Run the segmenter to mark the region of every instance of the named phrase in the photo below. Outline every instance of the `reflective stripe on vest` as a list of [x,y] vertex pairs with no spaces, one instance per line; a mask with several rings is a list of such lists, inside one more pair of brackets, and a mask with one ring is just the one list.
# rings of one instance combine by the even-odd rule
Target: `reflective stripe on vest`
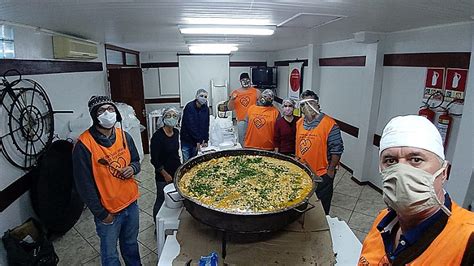
[[[445,227],[441,232],[421,255],[406,265],[460,265],[470,236],[474,231],[474,214],[460,207],[454,201],[452,204],[452,214],[449,218]],[[374,223],[364,242],[359,260],[358,265],[391,265],[387,257],[381,234],[376,227],[379,223],[386,215],[389,211],[385,210],[379,214]]]
[[252,87],[243,91],[241,90],[235,90],[232,92],[232,96],[236,97],[234,101],[234,108],[236,115],[237,122],[238,121],[244,121],[247,116],[248,110],[250,106],[256,105],[257,97],[257,91],[258,90],[253,87]]
[[248,113],[248,124],[246,133],[244,146],[247,148],[253,148],[265,150],[274,150],[274,134],[276,121],[279,116],[279,111],[274,107],[266,107],[254,105],[249,108]]
[[333,119],[326,115],[324,117],[316,127],[310,130],[304,129],[304,119],[300,119],[297,121],[296,132],[296,141],[295,145],[296,156],[309,165],[313,172],[315,172],[319,177],[327,173],[328,162],[327,153],[327,140],[331,130],[336,123]]
[[[132,178],[124,180],[119,178],[119,172],[115,169],[120,169],[130,165],[131,159],[130,151],[128,149],[128,145],[124,148],[123,141],[124,136],[121,130],[115,129],[115,143],[110,147],[105,147],[98,144],[93,138],[88,129],[78,138],[90,152],[91,156],[92,173],[98,190],[101,202],[104,208],[111,213],[116,213],[127,207],[139,197],[138,186]],[[99,159],[106,159],[110,166],[106,166],[98,163]]]

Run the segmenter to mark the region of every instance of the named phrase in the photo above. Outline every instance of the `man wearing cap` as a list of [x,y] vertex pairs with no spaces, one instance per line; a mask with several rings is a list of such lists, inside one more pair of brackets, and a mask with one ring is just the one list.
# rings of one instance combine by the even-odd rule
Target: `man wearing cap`
[[300,107],[305,118],[298,120],[296,127],[296,140],[295,147],[296,157],[305,163],[309,165],[312,171],[323,179],[323,182],[318,184],[316,191],[316,195],[320,199],[326,215],[329,214],[331,201],[333,194],[333,184],[337,166],[344,149],[343,142],[339,128],[334,119],[325,114],[320,111],[319,98],[313,91],[307,90],[301,94]]
[[208,92],[203,89],[198,89],[196,95],[196,99],[186,104],[183,113],[180,135],[181,145],[181,149],[183,157],[183,162],[185,162],[196,155],[201,146],[206,147],[209,139],[209,124],[210,120],[209,116],[208,99]]
[[141,265],[137,241],[139,225],[139,213],[137,202],[139,195],[138,186],[134,177],[140,170],[139,156],[131,135],[122,130],[115,128],[115,124],[123,120],[116,106],[108,96],[93,96],[88,103],[89,111],[94,124],[79,137],[73,151],[73,170],[75,183],[78,193],[93,214],[97,233],[100,239],[100,250],[102,265],[120,265],[117,249],[117,242],[120,238],[119,244],[122,256],[127,265]]
[[228,110],[235,110],[238,131],[239,143],[244,146],[244,142],[246,130],[246,126],[245,119],[247,116],[247,112],[250,107],[256,104],[257,100],[260,96],[260,91],[255,88],[251,86],[251,81],[248,73],[241,73],[240,78],[241,88],[235,89],[231,94],[230,99],[227,103]]
[[273,151],[275,147],[274,144],[275,123],[279,116],[279,111],[273,105],[274,94],[272,90],[266,88],[262,93],[257,105],[250,106],[247,113],[246,123],[248,123],[247,130],[245,137],[244,147],[265,150]]
[[442,139],[436,127],[428,120],[420,116],[411,115],[395,117],[387,124],[383,131],[380,143],[379,162],[379,167],[383,185],[383,199],[389,208],[380,212],[364,242],[358,265],[474,265],[474,213],[468,211],[457,205],[443,188],[447,178],[447,170],[448,164],[445,157]]

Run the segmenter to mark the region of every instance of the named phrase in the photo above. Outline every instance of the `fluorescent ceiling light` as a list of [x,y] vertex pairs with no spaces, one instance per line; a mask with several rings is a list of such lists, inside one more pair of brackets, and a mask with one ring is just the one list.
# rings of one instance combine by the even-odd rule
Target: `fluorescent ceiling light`
[[188,24],[212,25],[271,25],[270,21],[265,19],[255,19],[225,18],[184,18],[184,21]]
[[191,54],[228,54],[230,53],[238,50],[238,47],[234,44],[195,44],[189,46],[189,50]]
[[261,26],[256,27],[246,26],[205,26],[202,25],[198,26],[180,26],[179,29],[182,34],[190,34],[213,35],[259,35],[268,36],[274,34],[275,26],[269,27],[270,26],[265,27]]

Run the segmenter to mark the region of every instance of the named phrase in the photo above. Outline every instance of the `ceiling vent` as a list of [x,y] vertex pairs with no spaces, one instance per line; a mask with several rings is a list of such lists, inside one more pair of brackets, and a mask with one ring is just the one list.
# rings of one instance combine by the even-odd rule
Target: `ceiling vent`
[[54,58],[59,59],[64,59],[75,60],[79,59],[90,60],[98,58],[98,52],[97,45],[94,43],[79,40],[60,36],[53,36],[53,42]]

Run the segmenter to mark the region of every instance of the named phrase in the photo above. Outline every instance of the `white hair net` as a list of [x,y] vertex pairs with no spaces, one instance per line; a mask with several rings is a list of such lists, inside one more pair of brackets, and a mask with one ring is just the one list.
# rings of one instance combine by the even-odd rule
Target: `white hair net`
[[198,94],[204,93],[208,94],[208,91],[204,89],[200,88],[202,89],[198,89],[195,96],[196,98],[200,95]]
[[398,147],[402,147],[404,146],[424,149],[438,155],[441,159],[445,160],[444,149],[442,139],[440,134],[436,127],[426,118],[418,115],[408,115],[406,116],[399,116],[392,119],[389,122],[385,127],[383,131],[380,143],[380,150],[379,154],[387,148]]

